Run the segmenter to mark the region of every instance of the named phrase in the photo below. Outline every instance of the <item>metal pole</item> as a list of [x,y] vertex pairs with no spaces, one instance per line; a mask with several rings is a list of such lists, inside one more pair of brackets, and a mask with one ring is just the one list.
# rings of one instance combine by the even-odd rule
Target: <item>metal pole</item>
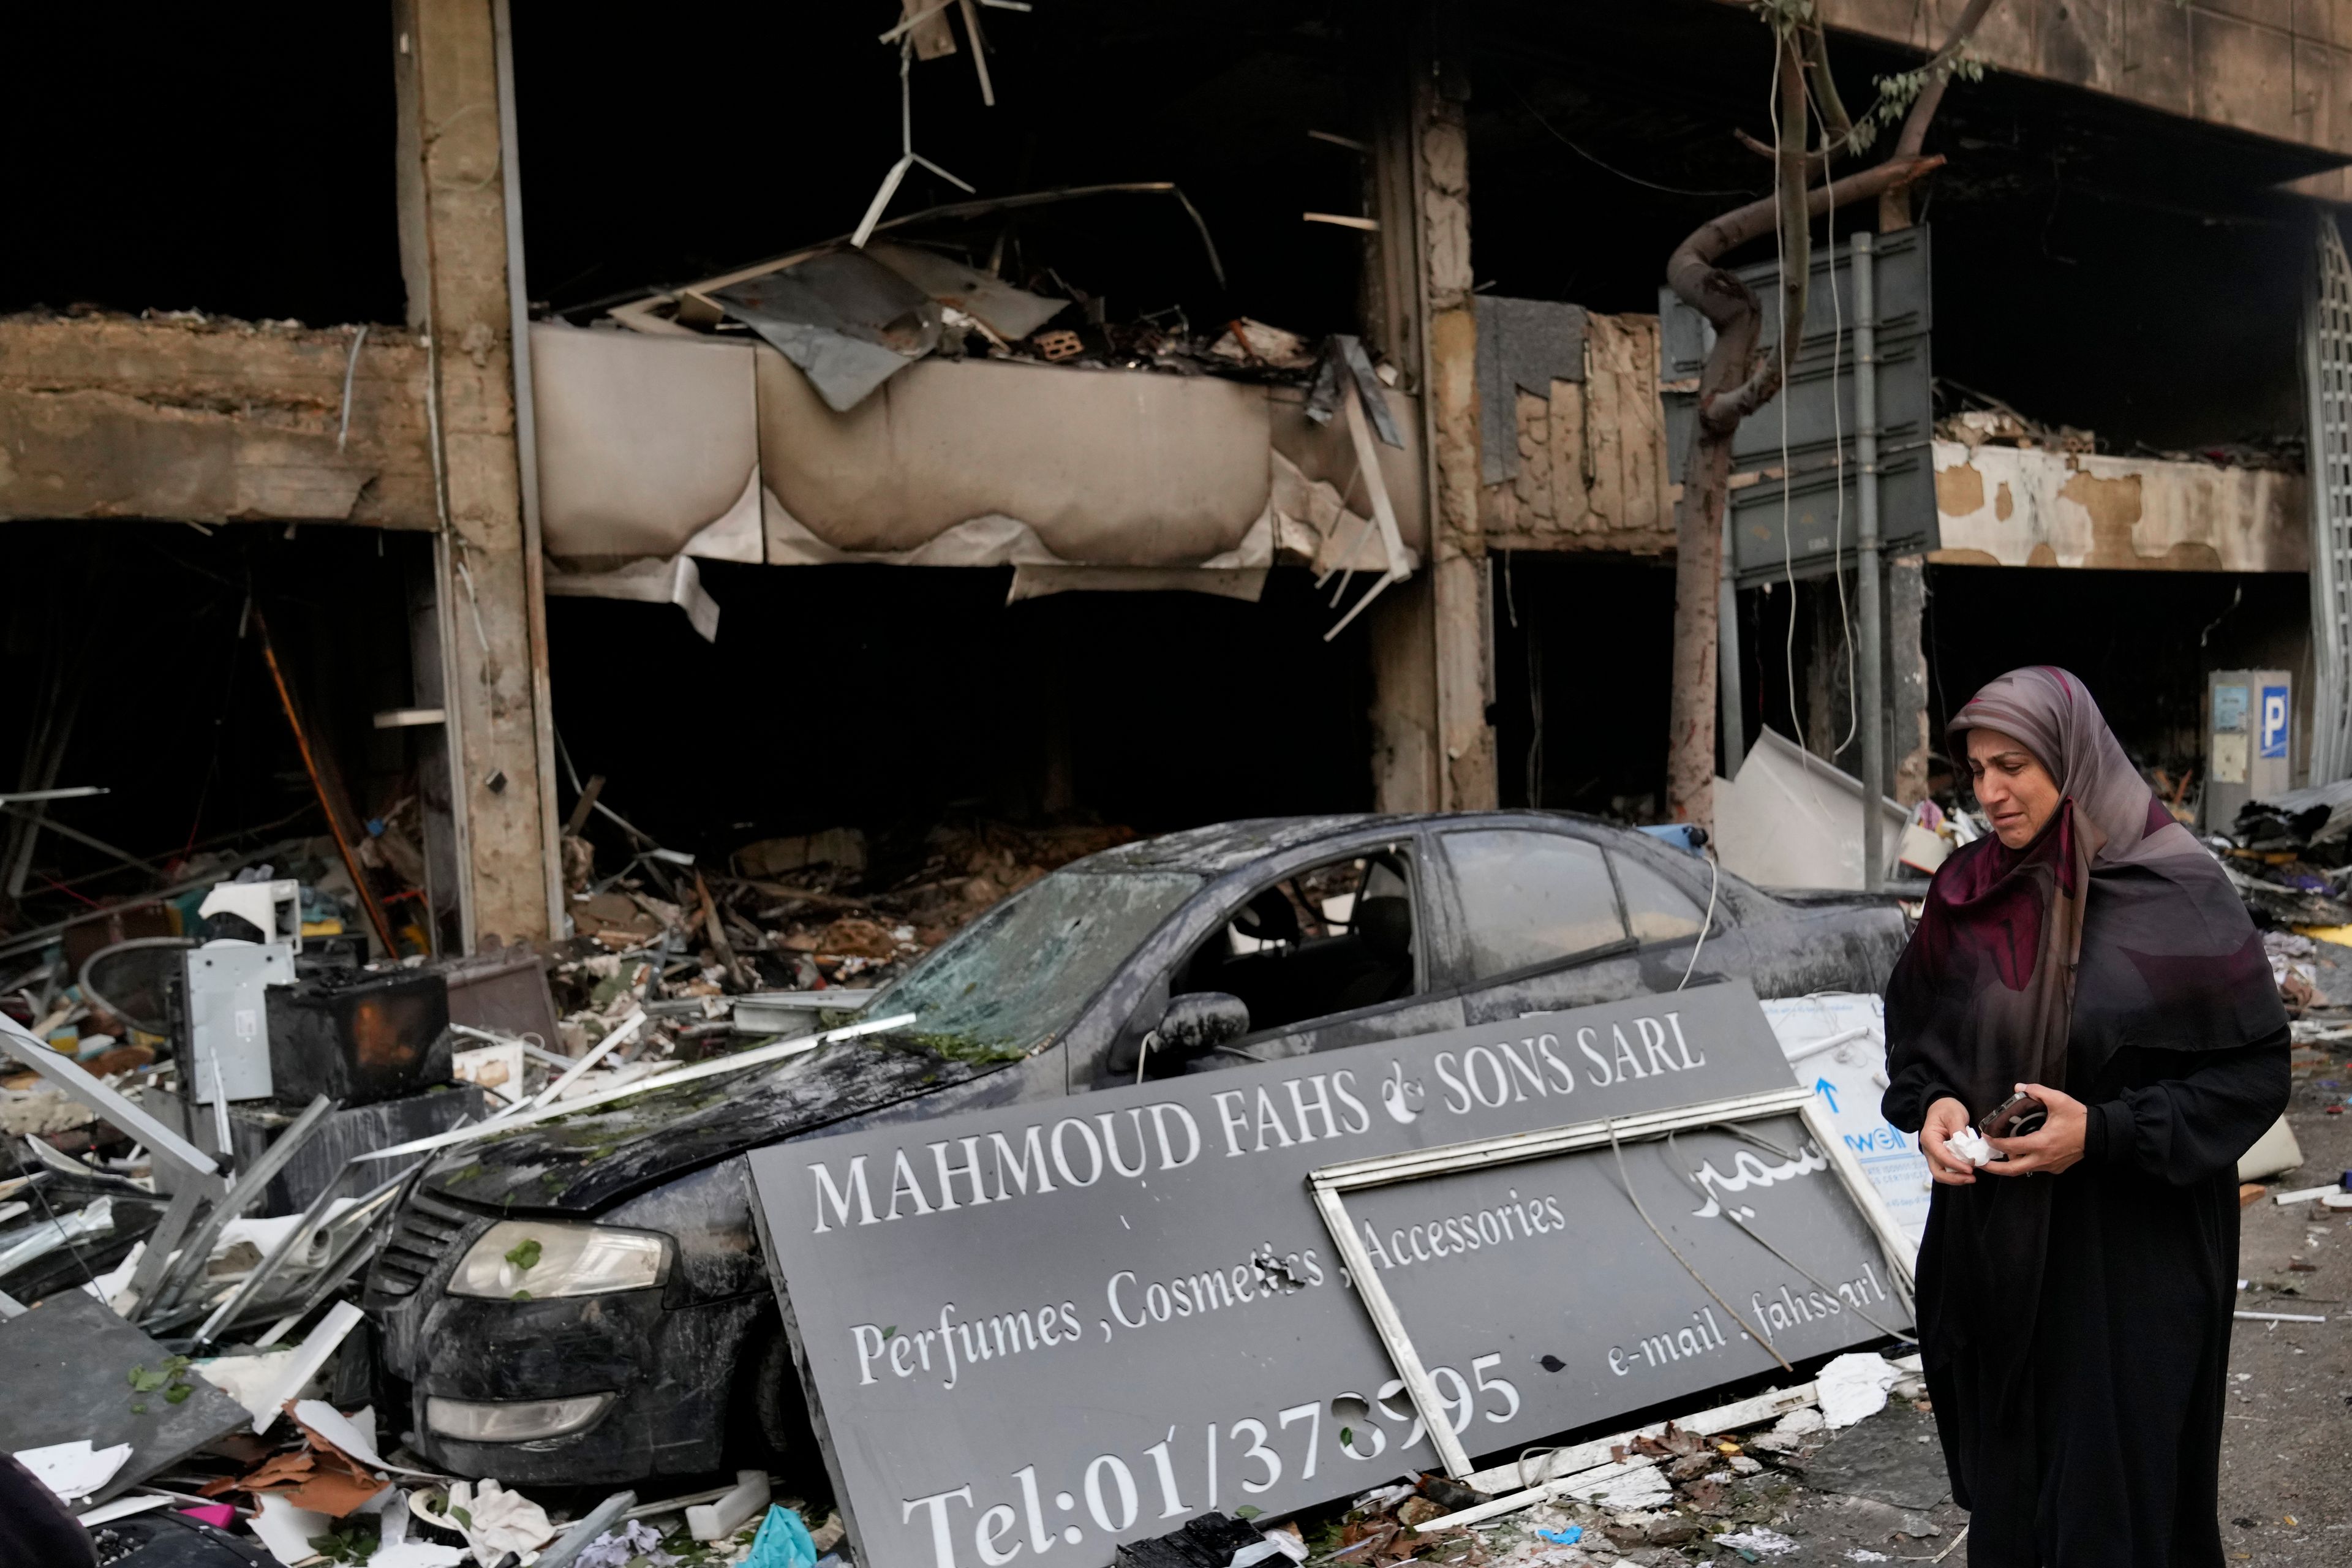
[[1735,780],[1744,759],[1744,703],[1742,691],[1738,600],[1733,555],[1732,507],[1727,500],[1724,509],[1719,584],[1717,641],[1719,715],[1718,721],[1723,778]]
[[1856,439],[1859,507],[1858,550],[1860,700],[1863,754],[1863,888],[1874,891],[1882,882],[1885,865],[1885,825],[1881,804],[1885,793],[1885,731],[1882,686],[1885,655],[1882,607],[1878,473],[1878,416],[1872,235],[1858,232],[1850,240],[1855,299]]

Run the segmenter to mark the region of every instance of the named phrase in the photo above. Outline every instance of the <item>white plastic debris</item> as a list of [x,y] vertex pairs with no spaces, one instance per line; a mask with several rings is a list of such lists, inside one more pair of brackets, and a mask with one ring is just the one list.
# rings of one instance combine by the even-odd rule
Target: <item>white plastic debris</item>
[[62,1500],[69,1504],[102,1489],[131,1455],[132,1446],[126,1443],[97,1450],[88,1438],[71,1442],[16,1451],[13,1457]]
[[1764,1556],[1777,1556],[1794,1552],[1798,1549],[1798,1542],[1759,1524],[1741,1532],[1722,1534],[1714,1538],[1717,1544],[1755,1552]]
[[772,1489],[767,1473],[758,1470],[739,1470],[736,1486],[712,1502],[688,1507],[684,1519],[694,1540],[707,1542],[728,1537],[768,1507]]
[[241,1398],[255,1414],[254,1432],[264,1435],[278,1419],[286,1403],[299,1396],[308,1382],[322,1369],[342,1342],[364,1316],[360,1308],[347,1301],[338,1301],[316,1324],[299,1345],[292,1348],[277,1385],[254,1393],[252,1403]]
[[344,1415],[324,1400],[297,1400],[292,1412],[293,1418],[370,1469],[416,1478],[429,1477],[434,1473],[412,1469],[387,1462],[376,1451],[373,1408],[363,1407],[352,1416]]
[[276,1493],[259,1494],[257,1510],[247,1523],[252,1531],[286,1568],[314,1561],[319,1555],[310,1543],[313,1538],[328,1533],[335,1523],[327,1514],[300,1509]]
[[192,1363],[192,1369],[243,1406],[259,1422],[272,1414],[272,1407],[265,1402],[285,1382],[285,1373],[300,1351],[297,1348],[244,1355],[229,1355],[199,1359]]
[[1304,1563],[1308,1553],[1308,1549],[1295,1527],[1276,1525],[1266,1529],[1261,1540],[1240,1548],[1234,1552],[1228,1568],[1252,1568],[1255,1564],[1277,1558],[1295,1563]]
[[1875,1352],[1852,1352],[1835,1357],[1822,1369],[1816,1379],[1816,1393],[1822,1418],[1832,1430],[1849,1426],[1884,1409],[1888,1392],[1904,1374]]

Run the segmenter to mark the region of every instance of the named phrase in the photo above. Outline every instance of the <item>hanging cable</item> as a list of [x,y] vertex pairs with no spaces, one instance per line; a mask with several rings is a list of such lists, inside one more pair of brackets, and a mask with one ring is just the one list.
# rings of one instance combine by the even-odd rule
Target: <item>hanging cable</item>
[[1793,1373],[1794,1367],[1769,1341],[1748,1323],[1676,1248],[1647,1214],[1631,1182],[1622,1157],[1622,1147],[1612,1118],[1605,1121],[1622,1186],[1645,1225],[1675,1259],[1756,1343],[1761,1344],[1783,1369]]
[[1720,867],[1718,858],[1710,844],[1702,847],[1710,867],[1710,891],[1705,917],[1697,939],[1695,942],[1684,973],[1675,989],[1678,992],[1686,987],[1693,974],[1699,954],[1711,930],[1719,886]]
[[[1781,1263],[1798,1272],[1818,1289],[1834,1297],[1840,1293],[1775,1247],[1754,1229],[1736,1209],[1717,1204],[1718,1213]],[[1703,1201],[1715,1201],[1688,1172],[1687,1163],[1681,1155],[1672,1131],[1664,1138],[1671,1156],[1670,1165]],[[1896,1330],[1878,1321],[1848,1297],[1845,1301],[1861,1318],[1892,1338],[1912,1342],[1916,1338],[1913,1332]],[[1730,1132],[1735,1130],[1727,1124],[1716,1130]]]

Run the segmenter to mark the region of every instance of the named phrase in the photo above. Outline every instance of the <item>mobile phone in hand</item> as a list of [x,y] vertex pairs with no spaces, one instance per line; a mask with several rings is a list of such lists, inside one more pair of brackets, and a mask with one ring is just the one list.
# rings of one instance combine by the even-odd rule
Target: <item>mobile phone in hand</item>
[[2041,1130],[2048,1120],[2048,1106],[2031,1093],[2019,1091],[1984,1117],[1978,1125],[1987,1138],[2002,1139],[2027,1136]]

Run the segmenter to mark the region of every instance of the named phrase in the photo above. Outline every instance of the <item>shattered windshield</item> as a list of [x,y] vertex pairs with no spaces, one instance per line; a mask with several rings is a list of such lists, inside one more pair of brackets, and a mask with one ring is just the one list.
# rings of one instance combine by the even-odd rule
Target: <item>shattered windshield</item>
[[984,915],[868,1005],[868,1016],[915,1013],[914,1037],[942,1055],[969,1060],[1019,1057],[1059,1034],[1142,940],[1201,886],[1201,877],[1184,873],[1055,871]]

